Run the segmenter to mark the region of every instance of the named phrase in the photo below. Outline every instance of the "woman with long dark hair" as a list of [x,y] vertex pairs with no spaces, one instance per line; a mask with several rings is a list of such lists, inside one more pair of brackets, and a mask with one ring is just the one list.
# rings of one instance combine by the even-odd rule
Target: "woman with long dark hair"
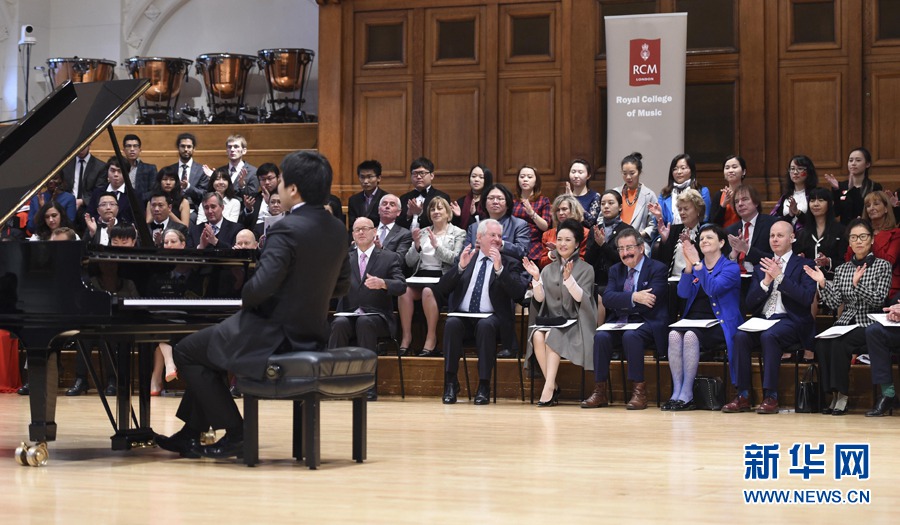
[[733,205],[734,191],[740,186],[747,174],[746,162],[740,155],[730,155],[723,161],[723,173],[726,184],[724,188],[718,191],[712,196],[708,220],[725,228],[741,220],[735,209]]
[[[190,205],[188,201],[184,196],[178,176],[177,169],[171,165],[163,168],[157,173],[156,182],[161,191],[167,195],[171,201],[171,210],[169,216],[170,220],[188,227],[190,226]],[[152,215],[150,209],[150,202],[148,202],[146,208],[146,222],[152,221]]]
[[833,198],[835,205],[835,214],[842,224],[846,225],[852,220],[861,216],[864,206],[864,199],[870,192],[883,190],[882,185],[869,179],[869,169],[872,163],[871,153],[865,147],[855,147],[848,156],[848,175],[846,181],[840,182],[830,173],[823,175],[833,193]]
[[65,208],[61,204],[54,200],[49,200],[37,211],[34,217],[35,229],[34,233],[30,239],[36,241],[38,240],[45,241],[49,240],[54,230],[61,227],[67,227],[74,230],[74,226],[67,216]]
[[454,202],[450,202],[453,215],[452,223],[465,230],[472,224],[488,216],[485,208],[486,198],[486,190],[493,185],[493,175],[490,169],[480,163],[470,168],[469,177],[469,191]]
[[[237,195],[232,182],[230,175],[224,166],[215,170],[212,176],[210,177],[209,188],[220,196],[223,202],[223,210],[222,217],[232,222],[238,222],[239,218],[241,204],[241,200]],[[206,221],[205,211],[201,205],[198,210],[197,225]]]
[[540,259],[542,247],[541,245],[542,234],[549,229],[552,223],[550,200],[541,194],[541,177],[533,167],[524,164],[519,171],[515,191],[516,200],[513,206],[513,215],[523,220],[528,224],[531,235],[530,239],[531,244],[527,257],[537,263]]
[[699,219],[702,224],[708,220],[711,203],[709,189],[700,185],[696,175],[696,164],[689,154],[683,153],[674,157],[670,164],[668,182],[659,195],[659,201],[663,222],[667,225],[676,225],[681,223],[681,217],[676,211],[675,203],[679,195],[690,188],[699,192],[705,204],[706,214]]
[[804,213],[808,212],[809,192],[818,185],[818,179],[815,167],[811,159],[804,155],[796,155],[791,158],[787,172],[782,184],[782,195],[770,214],[777,217],[782,217],[788,220],[797,228],[802,226],[800,219]]

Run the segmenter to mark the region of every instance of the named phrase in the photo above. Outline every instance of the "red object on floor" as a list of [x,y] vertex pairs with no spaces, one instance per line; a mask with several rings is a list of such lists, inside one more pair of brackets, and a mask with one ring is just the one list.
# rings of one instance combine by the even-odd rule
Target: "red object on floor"
[[18,339],[13,338],[9,332],[4,330],[0,330],[0,393],[14,393],[18,388],[22,386],[20,372],[19,373]]

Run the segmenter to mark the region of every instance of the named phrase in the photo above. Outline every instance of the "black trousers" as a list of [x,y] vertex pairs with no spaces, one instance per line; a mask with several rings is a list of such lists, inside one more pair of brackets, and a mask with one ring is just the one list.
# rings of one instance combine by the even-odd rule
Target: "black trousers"
[[498,335],[501,331],[501,321],[495,314],[483,319],[454,317],[448,317],[445,325],[443,346],[445,363],[445,372],[454,375],[458,374],[459,362],[463,353],[463,342],[465,335],[474,332],[476,348],[478,359],[479,380],[489,380],[492,373]]
[[378,338],[391,336],[387,322],[378,315],[367,315],[355,317],[335,317],[331,324],[331,332],[327,348],[338,348],[348,346],[355,335],[357,346],[375,351]]
[[872,384],[877,385],[893,384],[891,352],[900,353],[900,328],[893,327],[889,328],[879,323],[874,323],[865,329],[866,341],[871,364]]
[[839,392],[847,395],[849,388],[849,377],[852,355],[866,352],[866,329],[862,327],[857,327],[843,336],[830,339],[816,339],[816,353],[820,366],[824,392]]
[[186,337],[174,347],[174,358],[179,374],[188,384],[176,414],[191,430],[205,431],[211,427],[215,429],[235,429],[242,426],[242,417],[229,391],[227,383],[227,371],[213,364],[208,357],[207,348],[215,327],[211,326]]

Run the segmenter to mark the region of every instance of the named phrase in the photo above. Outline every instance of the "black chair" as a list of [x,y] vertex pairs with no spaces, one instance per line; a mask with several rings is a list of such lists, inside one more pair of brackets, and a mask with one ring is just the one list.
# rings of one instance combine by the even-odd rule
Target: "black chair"
[[377,355],[371,350],[354,347],[347,347],[321,352],[300,351],[291,353],[276,354],[269,358],[265,376],[262,380],[240,377],[237,384],[244,394],[244,463],[249,466],[255,466],[259,460],[258,399],[285,399],[293,401],[293,444],[292,455],[298,460],[306,459],[306,465],[311,469],[316,469],[320,464],[320,401],[327,398],[351,399],[353,404],[352,457],[358,464],[366,460],[367,405],[366,394],[375,384],[375,373],[377,365]]
[[[468,400],[472,400],[466,354],[467,350],[474,349],[474,339],[465,338],[463,344],[463,350],[462,354],[463,362],[463,368],[465,377]],[[519,374],[521,399],[524,403],[525,398],[524,381],[524,376],[522,362],[522,355],[520,351],[516,353],[517,366]],[[497,384],[498,380],[497,353],[496,348],[493,357],[493,367],[492,371],[493,389],[493,402],[497,403]]]

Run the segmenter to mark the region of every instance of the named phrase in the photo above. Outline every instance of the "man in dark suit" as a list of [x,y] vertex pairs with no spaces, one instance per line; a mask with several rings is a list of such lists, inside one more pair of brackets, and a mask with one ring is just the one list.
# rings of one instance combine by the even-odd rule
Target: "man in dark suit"
[[[301,151],[287,155],[282,164],[282,180],[277,189],[289,212],[286,217],[271,227],[255,273],[242,289],[243,308],[220,324],[204,329],[185,338],[175,347],[174,358],[180,375],[188,385],[176,415],[185,422],[184,427],[171,437],[158,436],[156,440],[160,447],[188,457],[227,457],[237,455],[243,448],[243,421],[225,380],[226,370],[243,377],[263,378],[269,356],[280,351],[295,351],[301,348],[316,350],[325,348],[329,334],[327,318],[330,298],[345,295],[349,286],[349,265],[345,237],[347,229],[322,208],[330,192],[332,171],[327,159],[315,152]],[[215,445],[199,447],[199,435],[210,427],[227,431]]]
[[190,206],[194,211],[198,208],[209,187],[209,177],[204,171],[203,166],[193,160],[193,155],[197,145],[196,137],[190,133],[180,133],[175,141],[179,156],[179,161],[169,167],[175,169],[178,174],[184,196],[189,199]]
[[406,254],[412,244],[412,236],[410,231],[399,224],[397,220],[401,210],[400,201],[395,195],[387,194],[382,197],[378,208],[379,216],[379,222],[375,234],[375,244],[380,248],[394,252],[398,254],[403,258]]
[[260,185],[256,174],[257,168],[242,159],[247,152],[247,141],[242,135],[231,135],[226,140],[226,152],[228,156],[228,164],[222,167],[227,170],[231,177],[235,192],[240,196],[248,195],[252,197],[256,197],[260,190]]
[[97,188],[102,188],[108,185],[106,174],[106,165],[100,160],[90,154],[90,144],[76,154],[75,158],[63,168],[62,173],[66,188],[71,188],[76,200],[77,215],[83,214],[90,201],[93,191]]
[[662,355],[667,353],[668,316],[667,297],[667,266],[644,255],[645,244],[642,235],[632,228],[626,228],[616,236],[616,245],[621,261],[610,268],[608,284],[601,298],[607,312],[606,323],[643,323],[639,328],[632,330],[598,331],[594,338],[594,370],[596,385],[590,397],[582,402],[582,408],[596,408],[609,405],[607,384],[611,357],[614,346],[621,344],[628,363],[628,377],[633,383],[632,397],[625,406],[630,410],[644,410],[647,405],[646,385],[644,379],[644,349],[655,342],[657,354]]
[[365,160],[356,168],[362,191],[351,196],[348,201],[348,218],[351,228],[355,223],[356,219],[360,217],[367,217],[371,219],[373,224],[377,224],[379,220],[379,206],[381,198],[388,193],[380,187],[382,167],[380,162],[376,160]]
[[155,165],[143,163],[140,159],[141,149],[141,140],[136,134],[127,134],[123,140],[123,148],[125,156],[130,165],[128,174],[133,188],[142,204],[146,204],[155,188],[156,182],[157,169]]
[[478,360],[479,382],[474,402],[477,406],[489,404],[490,391],[489,387],[497,341],[502,326],[514,324],[514,301],[519,301],[525,294],[529,278],[519,259],[501,254],[502,236],[502,226],[495,219],[485,219],[479,223],[477,235],[478,248],[468,244],[461,254],[457,263],[442,276],[434,291],[445,298],[449,297],[448,303],[450,312],[490,314],[485,318],[469,317],[448,317],[444,330],[445,374],[443,404],[455,404],[459,390],[458,369],[463,350],[464,335],[474,333]]
[[171,229],[177,230],[187,237],[189,234],[188,229],[185,225],[171,220],[171,203],[170,196],[161,191],[158,191],[151,195],[149,204],[152,219],[148,223],[155,247],[162,247],[163,241],[163,234],[166,230]]
[[126,194],[126,187],[124,183],[124,175],[117,157],[112,157],[107,161],[106,170],[108,181],[108,186],[94,189],[86,212],[92,217],[96,219],[101,215],[98,206],[100,196],[107,193],[111,194],[115,197],[117,205],[116,210],[116,216],[121,219],[127,222],[134,223],[134,219],[135,215],[132,210],[129,199]]
[[221,196],[214,192],[210,192],[204,197],[202,205],[208,222],[198,224],[191,227],[186,247],[207,250],[229,250],[234,245],[235,237],[241,228],[238,224],[223,218],[223,202]]
[[244,195],[238,222],[242,224],[245,228],[252,229],[258,224],[264,223],[266,218],[272,216],[269,212],[269,202],[272,196],[277,194],[277,190],[280,174],[278,167],[272,163],[264,163],[257,169],[256,174],[260,184],[261,193],[257,196]]
[[752,273],[754,267],[764,257],[771,257],[772,253],[769,243],[769,232],[772,225],[777,219],[772,216],[759,213],[761,201],[757,192],[751,185],[741,185],[734,190],[733,205],[741,220],[726,229],[731,250],[729,255],[730,259],[737,261],[741,267],[741,273]]
[[[866,327],[866,342],[871,362],[871,377],[873,385],[880,388],[881,396],[876,399],[874,408],[866,413],[866,417],[882,417],[887,413],[892,414],[893,408],[900,408],[900,401],[896,393],[892,375],[892,353],[900,353],[900,329],[897,325],[885,326],[878,321]],[[900,322],[900,303],[895,303],[883,309],[886,313],[888,321],[896,323]]]
[[[372,221],[366,217],[359,217],[351,231],[357,248],[349,251],[350,277],[350,288],[347,294],[341,298],[336,308],[338,312],[355,313],[360,315],[354,317],[348,316],[336,316],[331,323],[331,332],[328,348],[338,348],[347,346],[354,337],[358,346],[376,351],[378,337],[391,337],[396,331],[397,323],[394,313],[394,298],[406,292],[405,278],[403,274],[400,256],[394,252],[383,250],[374,245],[375,229]],[[373,389],[368,398],[373,401],[378,395]]]
[[806,275],[803,266],[814,267],[814,262],[793,254],[792,245],[794,238],[793,226],[789,222],[780,220],[770,227],[769,242],[774,257],[763,257],[754,271],[746,298],[744,311],[769,319],[780,319],[777,323],[763,332],[747,332],[738,330],[733,341],[734,355],[730,356],[732,383],[736,386],[737,396],[721,410],[727,413],[750,411],[749,392],[751,385],[751,351],[758,346],[762,349],[764,366],[763,381],[764,399],[757,409],[758,414],[773,414],[778,412],[777,385],[783,349],[795,343],[801,343],[804,348],[814,348],[815,323],[811,313],[811,306],[816,294],[816,283]]
[[450,197],[445,193],[433,187],[432,183],[434,178],[434,165],[430,160],[422,156],[412,162],[410,168],[411,179],[414,189],[400,197],[402,207],[400,215],[397,220],[400,225],[411,231],[417,228],[423,228],[431,226],[431,219],[425,211],[433,198],[438,195],[450,201]]

